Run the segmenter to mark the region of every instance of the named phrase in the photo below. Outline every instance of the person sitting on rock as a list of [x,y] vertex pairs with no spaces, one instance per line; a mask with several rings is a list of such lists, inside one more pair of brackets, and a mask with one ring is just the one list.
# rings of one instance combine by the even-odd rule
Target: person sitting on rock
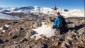
[[54,21],[54,24],[52,28],[54,29],[56,29],[54,28],[59,29],[60,33],[61,34],[66,33],[68,31],[67,26],[65,19],[61,14],[60,16],[60,12],[57,12],[57,17],[52,20],[50,16],[50,19],[53,23]]

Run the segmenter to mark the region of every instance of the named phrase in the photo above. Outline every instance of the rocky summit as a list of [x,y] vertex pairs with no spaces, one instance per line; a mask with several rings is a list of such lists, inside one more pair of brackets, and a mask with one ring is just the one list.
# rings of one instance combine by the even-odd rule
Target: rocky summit
[[[68,26],[69,31],[66,33],[61,35],[59,31],[57,30],[51,30],[53,29],[49,28],[53,26],[53,23],[49,21],[49,18],[51,17],[47,16],[43,16],[41,17],[37,17],[39,18],[32,20],[34,19],[30,20],[26,19],[16,20],[0,20],[0,48],[85,48],[85,20],[78,18],[68,18],[66,19]],[[30,17],[29,19],[31,19]]]

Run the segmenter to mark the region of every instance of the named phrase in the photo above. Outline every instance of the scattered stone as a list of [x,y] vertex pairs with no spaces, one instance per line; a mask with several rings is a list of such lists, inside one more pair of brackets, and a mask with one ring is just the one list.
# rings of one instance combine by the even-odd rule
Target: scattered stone
[[14,45],[7,46],[4,48],[20,48],[20,45],[14,44]]
[[85,27],[82,28],[76,31],[80,34],[83,34],[85,31]]
[[0,44],[4,43],[4,41],[0,39]]
[[[68,21],[69,20],[66,20],[70,23],[68,23],[69,31],[65,34],[61,34],[63,35],[59,34],[59,31],[57,30],[54,32],[50,31],[53,29],[50,29],[46,35],[42,35],[42,34],[37,35],[37,33],[31,29],[35,29],[42,26],[41,22],[43,21],[47,23],[42,23],[47,25],[48,26],[44,27],[44,31],[46,34],[46,29],[45,28],[53,25],[53,23],[49,21],[49,17],[39,17],[33,18],[34,16],[30,18],[28,16],[29,20],[25,20],[19,21],[20,20],[14,21],[3,21],[6,22],[2,25],[4,26],[0,26],[0,48],[62,48],[60,47],[65,48],[73,48],[71,47],[78,48],[82,48],[80,47],[84,48],[85,46],[85,28],[84,24],[85,26],[84,20],[78,20],[72,19]],[[48,38],[46,38],[50,35],[48,34],[51,34],[54,33],[53,36],[54,34],[56,35]],[[40,31],[39,29],[39,33],[41,33],[41,30],[43,34],[42,28]],[[36,37],[37,39],[38,40],[35,39]],[[37,18],[39,19],[36,19]],[[39,38],[41,39],[38,39]],[[1,47],[2,46],[4,47]]]
[[25,38],[28,39],[30,38],[31,34],[31,30],[28,30],[25,35]]

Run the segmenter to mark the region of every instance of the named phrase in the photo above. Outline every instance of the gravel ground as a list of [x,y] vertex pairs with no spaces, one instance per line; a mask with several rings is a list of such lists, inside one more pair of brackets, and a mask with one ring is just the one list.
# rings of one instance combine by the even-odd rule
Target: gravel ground
[[85,20],[80,18],[70,18],[66,19],[68,23],[68,26],[69,30],[66,34],[62,34],[62,36],[56,29],[56,36],[54,37],[55,36],[48,38],[44,36],[41,38],[37,40],[34,39],[36,38],[32,39],[29,37],[31,36],[36,33],[34,32],[36,31],[34,31],[30,29],[34,29],[41,26],[42,25],[41,22],[44,21],[48,24],[49,22],[48,23],[49,17],[43,17],[45,18],[41,18],[34,20],[16,20],[18,21],[14,20],[16,21],[10,20],[0,20],[0,48],[85,48]]

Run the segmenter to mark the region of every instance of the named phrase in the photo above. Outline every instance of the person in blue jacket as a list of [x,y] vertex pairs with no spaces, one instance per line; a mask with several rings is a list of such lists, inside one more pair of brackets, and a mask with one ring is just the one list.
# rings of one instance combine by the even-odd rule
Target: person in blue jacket
[[53,23],[54,21],[54,24],[52,28],[55,29],[55,28],[60,30],[61,35],[62,34],[66,32],[67,30],[66,22],[64,17],[61,15],[60,16],[60,12],[57,12],[57,17],[52,20],[50,19]]

